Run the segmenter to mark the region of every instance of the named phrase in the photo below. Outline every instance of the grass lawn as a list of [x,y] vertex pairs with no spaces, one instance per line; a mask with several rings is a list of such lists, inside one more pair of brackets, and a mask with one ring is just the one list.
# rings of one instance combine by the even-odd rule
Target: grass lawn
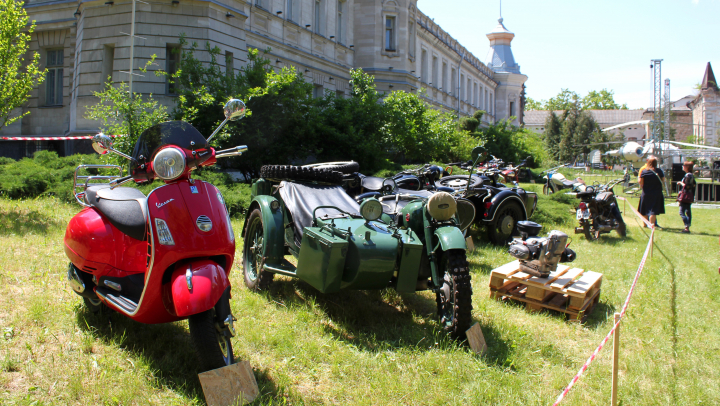
[[[240,263],[242,238],[238,238],[237,256],[231,279],[234,288],[232,304],[238,335],[233,341],[236,358],[251,361],[263,395],[256,404],[351,404],[355,405],[440,404],[551,404],[612,326],[613,312],[619,312],[647,243],[648,234],[627,210],[628,238],[622,239],[613,233],[592,244],[574,233],[572,246],[579,255],[573,266],[604,273],[600,303],[584,326],[567,322],[562,314],[528,313],[523,307],[490,300],[488,287],[490,270],[512,259],[503,249],[490,246],[480,230],[473,230],[477,248],[469,257],[473,280],[473,318],[481,324],[490,351],[482,357],[445,337],[435,320],[435,299],[430,293],[399,295],[393,291],[356,291],[322,295],[306,284],[278,276],[267,294],[250,293],[243,285]],[[141,325],[116,314],[103,317],[92,316],[65,283],[67,261],[61,245],[66,224],[80,207],[46,199],[23,201],[0,200],[0,404],[167,405],[204,404],[186,322],[163,325]],[[683,226],[674,206],[658,219],[664,229],[657,232],[654,256],[648,262],[621,327],[620,400],[624,405],[689,404],[720,404],[720,328],[716,316],[720,303],[718,240],[720,210],[695,209],[691,236],[678,233]],[[612,347],[608,344],[563,404],[574,405],[602,404],[610,401]],[[554,227],[572,234],[573,222]],[[235,233],[240,233],[242,221],[234,220]]]

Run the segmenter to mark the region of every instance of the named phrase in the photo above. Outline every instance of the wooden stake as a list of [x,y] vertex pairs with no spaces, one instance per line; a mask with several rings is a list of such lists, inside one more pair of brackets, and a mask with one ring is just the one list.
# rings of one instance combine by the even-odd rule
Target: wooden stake
[[[616,406],[617,404],[618,375],[619,351],[620,340],[619,337],[620,329],[618,325],[614,333],[613,358],[612,381],[612,389],[611,406]],[[616,325],[620,319],[620,313],[615,313],[614,319]]]

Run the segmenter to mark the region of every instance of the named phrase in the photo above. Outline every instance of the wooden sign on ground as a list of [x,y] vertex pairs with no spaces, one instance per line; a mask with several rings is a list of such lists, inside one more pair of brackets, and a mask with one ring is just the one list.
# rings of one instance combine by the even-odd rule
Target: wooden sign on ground
[[252,402],[259,394],[259,389],[251,367],[248,361],[241,361],[231,365],[201,373],[198,375],[206,400],[208,406],[221,406],[240,405]]
[[476,354],[483,355],[487,349],[487,345],[484,338],[480,325],[476,322],[471,328],[466,331],[466,335],[468,343],[471,348]]
[[562,312],[569,315],[570,321],[585,320],[599,300],[600,290],[603,275],[599,273],[570,267],[565,265],[558,265],[556,271],[551,273],[547,278],[534,277],[519,270],[519,261],[516,260],[497,268],[491,272],[490,288],[491,297],[501,300],[514,300],[526,303],[526,309],[533,311],[548,309]]

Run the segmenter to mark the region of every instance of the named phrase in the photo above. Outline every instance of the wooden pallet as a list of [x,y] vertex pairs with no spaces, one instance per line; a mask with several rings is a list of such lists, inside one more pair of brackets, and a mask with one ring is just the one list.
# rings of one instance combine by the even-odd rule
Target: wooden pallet
[[558,265],[557,269],[546,278],[534,277],[519,270],[519,261],[516,260],[493,270],[491,274],[490,285],[491,297],[500,300],[513,300],[526,303],[526,310],[537,311],[544,309],[554,310],[568,314],[570,319],[574,321],[584,321],[598,302],[601,290],[602,274],[562,265]]

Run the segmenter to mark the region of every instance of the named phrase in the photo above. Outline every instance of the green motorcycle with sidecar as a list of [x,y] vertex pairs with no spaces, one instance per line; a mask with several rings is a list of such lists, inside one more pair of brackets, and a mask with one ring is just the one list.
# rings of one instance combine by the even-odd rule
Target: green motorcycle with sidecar
[[[462,338],[471,323],[472,297],[471,278],[466,257],[466,241],[459,224],[472,224],[472,219],[459,219],[456,200],[449,194],[442,192],[426,196],[404,196],[405,204],[395,213],[376,198],[368,198],[359,203],[349,196],[341,186],[343,174],[327,166],[303,167],[268,164],[261,169],[261,178],[252,183],[252,199],[243,229],[243,263],[245,284],[252,290],[267,290],[275,274],[299,278],[324,294],[350,289],[363,290],[392,288],[399,292],[433,291],[436,295],[438,314],[442,327],[455,338]],[[296,257],[297,266],[286,260],[286,255]]]

